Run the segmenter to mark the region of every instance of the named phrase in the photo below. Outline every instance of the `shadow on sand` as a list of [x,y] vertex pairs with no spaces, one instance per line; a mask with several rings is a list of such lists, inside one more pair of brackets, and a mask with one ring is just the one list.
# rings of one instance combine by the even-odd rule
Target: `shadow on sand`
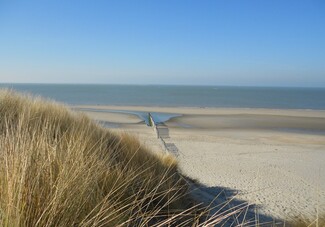
[[[284,226],[284,222],[271,216],[266,215],[258,212],[259,208],[258,205],[250,204],[246,201],[238,199],[237,196],[239,193],[239,191],[232,189],[224,187],[209,187],[196,182],[192,180],[187,178],[190,188],[190,193],[193,198],[204,206],[208,208],[208,214],[205,219],[208,219],[212,217],[220,220],[221,221],[217,224],[211,226]],[[210,227],[209,223],[206,224]]]

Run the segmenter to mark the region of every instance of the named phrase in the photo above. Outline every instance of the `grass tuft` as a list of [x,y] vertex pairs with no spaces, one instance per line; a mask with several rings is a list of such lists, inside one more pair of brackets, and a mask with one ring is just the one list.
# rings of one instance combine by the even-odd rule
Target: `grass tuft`
[[321,215],[314,218],[308,217],[302,217],[288,218],[288,220],[286,222],[286,226],[295,227],[321,227],[325,226],[325,215]]
[[185,197],[187,192],[186,185],[177,169],[177,162],[172,156],[165,154],[156,154],[141,146],[138,140],[127,134],[115,134],[101,127],[83,114],[74,112],[61,104],[25,95],[20,95],[10,90],[0,90],[0,226],[117,226],[121,225],[140,226],[151,224],[157,225],[163,221],[169,224],[180,222],[182,217],[194,215],[192,209],[187,207]]

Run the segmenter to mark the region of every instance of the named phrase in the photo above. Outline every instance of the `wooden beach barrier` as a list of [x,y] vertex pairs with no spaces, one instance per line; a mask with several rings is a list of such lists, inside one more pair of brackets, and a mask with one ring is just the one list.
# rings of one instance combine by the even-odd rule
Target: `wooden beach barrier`
[[149,115],[149,124],[153,129],[156,134],[158,139],[160,138],[159,133],[159,129],[158,131],[157,126],[151,114],[152,113],[147,114]]
[[[172,143],[166,143],[164,138],[169,138],[168,128],[166,126],[163,128],[159,129],[150,112],[148,114],[148,120],[149,126],[151,126],[156,134],[157,138],[159,141],[165,152],[168,152],[173,154],[176,156],[180,155],[179,154],[177,147]],[[164,130],[161,134],[160,130]]]

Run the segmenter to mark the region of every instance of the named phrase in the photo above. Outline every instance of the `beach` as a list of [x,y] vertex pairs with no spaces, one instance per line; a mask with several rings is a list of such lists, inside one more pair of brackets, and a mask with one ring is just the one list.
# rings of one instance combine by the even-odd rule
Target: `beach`
[[255,204],[259,213],[282,219],[306,216],[310,218],[316,217],[317,213],[325,213],[325,180],[324,171],[325,149],[325,111],[319,110],[291,110],[269,109],[227,108],[157,107],[129,106],[105,106],[94,105],[90,106],[73,106],[73,108],[81,110],[92,118],[102,123],[116,132],[128,132],[138,137],[144,146],[148,146],[155,152],[165,152],[152,128],[147,126],[140,117],[126,112],[130,111],[153,112],[175,114],[179,115],[163,123],[168,131],[166,142],[174,144],[178,150],[177,157],[182,173],[187,176],[200,182],[203,186],[203,190],[212,198],[222,191],[230,198],[251,204]]

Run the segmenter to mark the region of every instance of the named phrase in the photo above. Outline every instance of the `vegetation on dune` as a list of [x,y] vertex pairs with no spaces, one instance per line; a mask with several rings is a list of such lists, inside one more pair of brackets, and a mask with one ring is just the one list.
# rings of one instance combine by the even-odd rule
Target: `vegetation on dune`
[[293,227],[321,227],[325,226],[325,215],[315,215],[317,216],[313,218],[309,217],[300,217],[290,218],[289,216],[287,223],[286,221],[286,226]]
[[0,222],[0,226],[97,226],[140,225],[154,224],[159,225],[183,221],[181,217],[188,216],[187,221],[195,222],[194,208],[189,210],[184,197],[187,193],[186,184],[177,170],[177,162],[172,156],[165,154],[154,154],[141,145],[137,140],[126,134],[117,135],[101,127],[84,115],[70,111],[66,106],[37,98],[25,97],[4,89],[0,94]]

